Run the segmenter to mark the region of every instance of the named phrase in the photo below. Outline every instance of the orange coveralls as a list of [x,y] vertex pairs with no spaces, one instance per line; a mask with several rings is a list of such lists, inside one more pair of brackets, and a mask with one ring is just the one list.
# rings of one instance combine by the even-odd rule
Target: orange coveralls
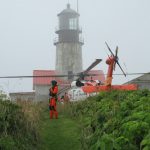
[[49,103],[50,115],[50,119],[53,119],[53,115],[55,115],[56,120],[58,117],[58,113],[56,109],[56,103],[58,90],[58,86],[57,85],[55,86],[50,88],[49,90],[51,98],[50,97]]

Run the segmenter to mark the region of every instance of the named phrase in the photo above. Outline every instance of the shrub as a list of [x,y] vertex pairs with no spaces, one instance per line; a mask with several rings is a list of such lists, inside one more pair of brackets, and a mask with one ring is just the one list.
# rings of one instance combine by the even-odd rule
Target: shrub
[[93,149],[94,150],[125,150],[129,149],[136,150],[141,149],[146,150],[150,149],[150,141],[149,143],[150,133],[150,91],[146,90],[141,90],[137,91],[122,91],[102,92],[97,96],[89,98],[84,101],[76,103],[70,106],[74,109],[72,117],[76,118],[80,121],[81,129],[82,129],[81,136],[82,149],[85,150]]
[[4,101],[0,100],[0,141],[0,149],[5,150],[11,150],[9,149],[17,150],[21,150],[19,149],[25,150],[36,149],[37,144],[39,139],[39,136],[37,130],[37,126],[29,119],[27,113],[26,115],[22,108],[22,107],[16,104],[14,104],[9,101]]

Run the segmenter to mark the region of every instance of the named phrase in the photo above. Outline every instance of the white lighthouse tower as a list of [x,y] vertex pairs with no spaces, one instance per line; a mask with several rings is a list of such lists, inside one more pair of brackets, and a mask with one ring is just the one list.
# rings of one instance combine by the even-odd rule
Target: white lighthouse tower
[[83,40],[81,37],[82,30],[81,29],[79,26],[79,13],[74,10],[70,8],[70,4],[67,4],[67,8],[62,11],[62,12],[58,14],[59,24],[58,29],[57,27],[56,33],[58,36],[58,38],[54,41],[54,45],[56,45],[56,71],[60,73],[61,74],[70,74],[77,73],[82,71],[82,50]]

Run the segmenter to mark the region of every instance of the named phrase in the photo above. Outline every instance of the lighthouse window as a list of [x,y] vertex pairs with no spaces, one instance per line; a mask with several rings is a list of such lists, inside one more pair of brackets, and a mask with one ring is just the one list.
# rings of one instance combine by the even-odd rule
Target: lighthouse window
[[77,29],[77,18],[73,18],[69,19],[69,28],[72,29]]

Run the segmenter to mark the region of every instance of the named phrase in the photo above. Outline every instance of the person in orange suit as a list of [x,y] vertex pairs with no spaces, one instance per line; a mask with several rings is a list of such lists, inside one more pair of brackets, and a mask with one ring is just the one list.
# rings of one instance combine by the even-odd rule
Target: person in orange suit
[[57,97],[58,90],[57,81],[53,80],[51,82],[52,86],[49,90],[50,100],[49,98],[49,103],[50,115],[50,119],[53,119],[53,114],[57,120],[58,116],[58,113],[56,109],[56,105]]

